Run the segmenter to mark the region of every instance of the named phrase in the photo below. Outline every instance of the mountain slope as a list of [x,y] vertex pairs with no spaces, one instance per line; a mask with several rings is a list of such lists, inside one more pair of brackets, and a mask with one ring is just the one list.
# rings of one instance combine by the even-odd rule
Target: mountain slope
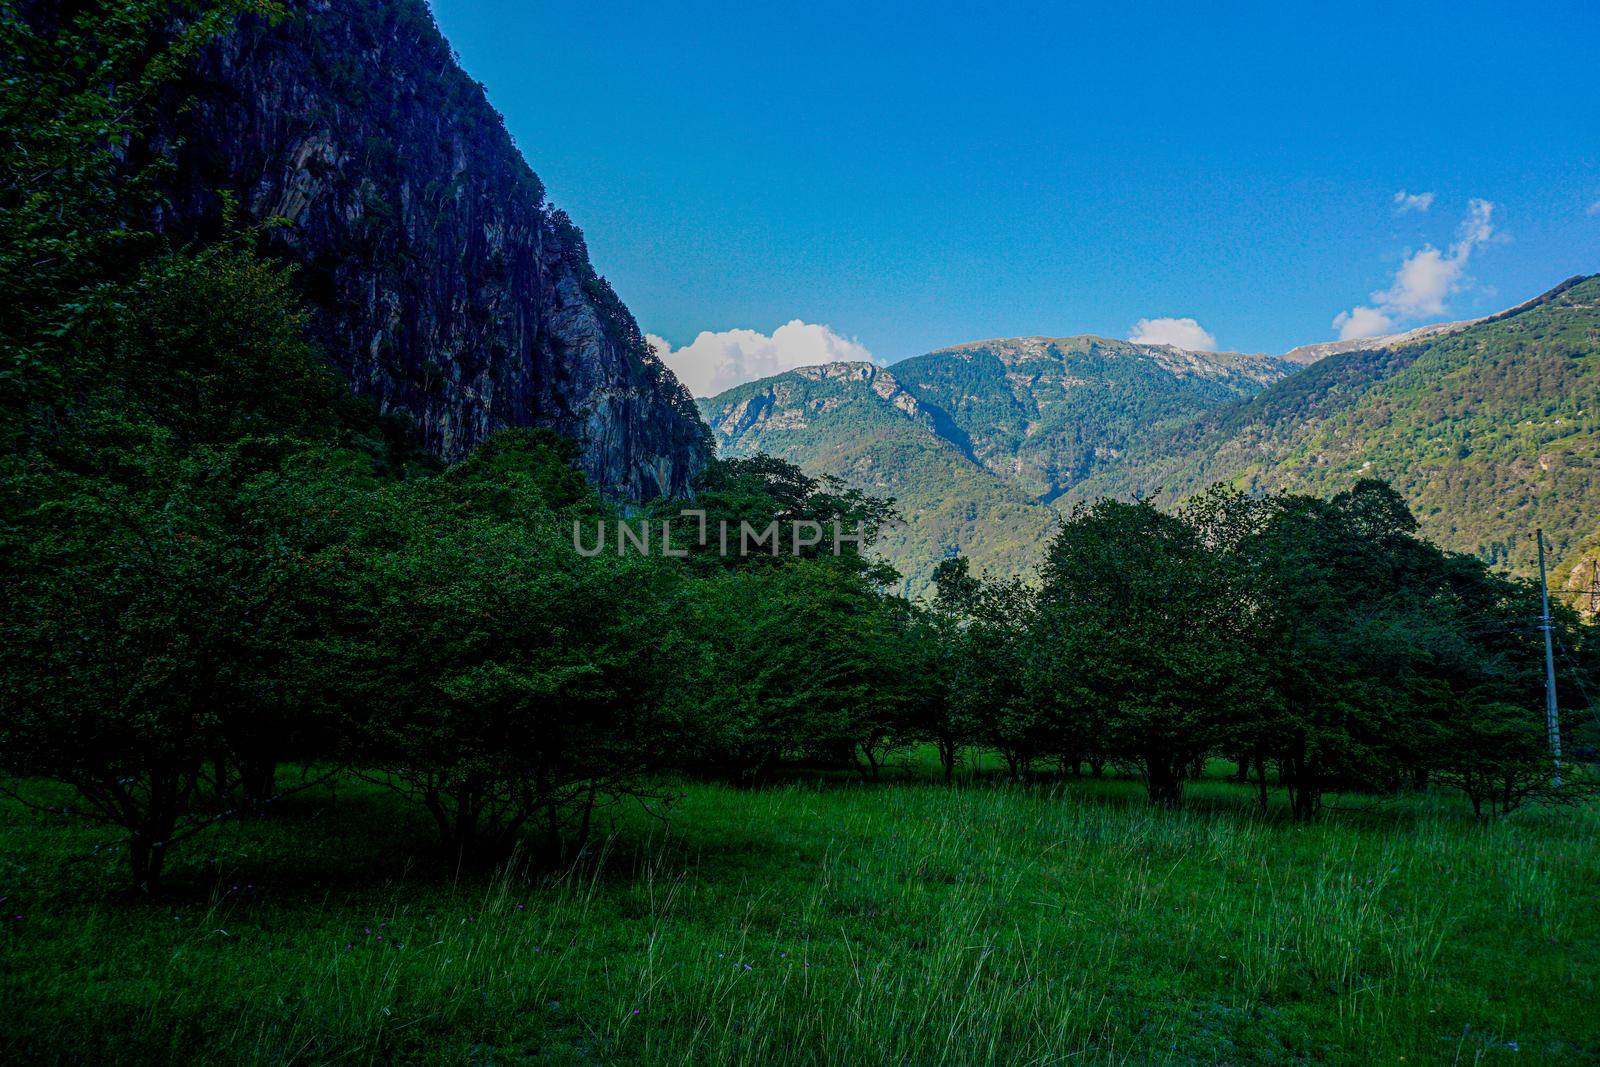
[[1177,433],[1150,436],[1111,467],[1073,488],[1071,499],[1140,494],[1169,504],[1218,480],[1250,490],[1334,491],[1365,475],[1388,479],[1408,498],[1426,532],[1442,544],[1527,574],[1537,562],[1532,545],[1534,526],[1543,525],[1566,572],[1600,535],[1600,276],[1570,280],[1543,296],[1497,316],[1422,335],[1403,335],[1380,347],[1331,355],[1250,398],[1203,416]]
[[158,227],[181,238],[211,238],[225,232],[230,201],[267,230],[263,239],[272,251],[297,264],[319,339],[356,391],[413,417],[423,444],[446,458],[458,458],[499,427],[536,424],[582,440],[584,469],[603,490],[634,498],[685,491],[709,444],[693,402],[646,345],[631,315],[590,264],[581,232],[552,205],[477,84],[456,65],[423,0],[289,0],[289,17],[274,27],[252,20],[211,48],[173,97],[154,151],[177,164]]
[[885,368],[863,363],[840,363],[798,370],[740,386],[700,403],[721,450],[732,456],[764,451],[787,458],[814,473],[837,475],[867,491],[895,497],[906,523],[885,537],[883,553],[906,574],[909,591],[921,592],[938,560],[958,552],[970,556],[980,569],[1022,574],[1036,562],[1056,518],[1049,501],[1116,457],[1147,426],[1174,422],[1255,390],[1286,373],[1280,362],[1263,357],[1206,354],[1082,337],[1002,339],[945,349]]
[[895,497],[904,523],[886,530],[880,551],[906,575],[905,591],[923,593],[934,566],[949,554],[971,554],[978,566],[1004,574],[1027,569],[1054,521],[1054,512],[1033,502],[973,462],[940,429],[948,420],[919,403],[889,370],[866,363],[837,363],[805,368],[737,387],[700,403],[723,454],[735,456],[766,452],[786,458],[813,474],[831,474],[876,495]]
[[924,403],[944,412],[969,443],[974,460],[1031,496],[1048,502],[1112,461],[1142,433],[1255,392],[1290,369],[1268,357],[1223,353],[1200,353],[1084,336],[1056,339],[1036,337],[992,340],[947,348],[894,365],[894,374]]

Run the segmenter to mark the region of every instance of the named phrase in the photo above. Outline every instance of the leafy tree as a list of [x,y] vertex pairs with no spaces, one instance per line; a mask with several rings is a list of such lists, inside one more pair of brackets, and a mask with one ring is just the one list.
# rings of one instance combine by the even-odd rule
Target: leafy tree
[[1295,815],[1305,820],[1317,815],[1324,791],[1336,785],[1383,785],[1391,778],[1404,719],[1388,672],[1410,654],[1405,623],[1411,618],[1399,580],[1397,551],[1409,545],[1414,523],[1380,483],[1371,483],[1332,501],[1288,495],[1268,500],[1260,528],[1243,547],[1255,610],[1249,637],[1271,688],[1270,704],[1277,714],[1257,722],[1244,742],[1258,754],[1268,753],[1277,763]]
[[0,722],[7,770],[57,778],[79,791],[78,813],[127,829],[135,879],[143,889],[157,886],[170,845],[221,814],[270,801],[277,747],[301,732],[292,721],[307,713],[304,642],[315,627],[299,595],[303,582],[292,537],[274,520],[269,501],[281,496],[291,458],[308,449],[335,447],[329,430],[315,443],[314,412],[327,409],[332,386],[302,335],[285,276],[225,247],[194,256],[160,256],[86,316],[103,324],[80,357],[103,368],[97,377],[82,380],[71,404],[35,407],[0,467],[7,519],[0,532],[5,628],[0,660]]
[[1106,752],[1139,767],[1152,802],[1172,808],[1181,804],[1183,780],[1223,738],[1228,713],[1243,695],[1242,683],[1247,677],[1231,583],[1190,517],[1161,513],[1147,502],[1125,503],[1108,500],[1075,510],[1058,531],[1041,574],[1040,614],[1051,640],[1047,650],[1058,700],[1103,725]]
[[896,733],[899,705],[892,684],[897,614],[862,571],[827,560],[799,560],[780,567],[748,567],[709,576],[694,582],[688,625],[695,652],[688,663],[676,703],[679,722],[702,767],[722,772],[736,782],[766,781],[785,760],[802,759],[848,765],[859,752],[873,765]]
[[[903,694],[902,729],[906,736],[934,744],[946,783],[953,782],[962,751],[974,742],[974,726],[957,696],[956,686],[961,674],[960,652],[963,639],[963,617],[958,608],[940,598],[931,606],[907,605],[902,650],[896,655]],[[964,560],[944,562],[941,567],[965,566]]]
[[492,439],[469,459],[432,479],[383,486],[358,506],[348,549],[359,564],[340,643],[328,649],[347,681],[344,694],[353,759],[401,794],[415,799],[433,816],[445,846],[473,855],[498,856],[525,826],[536,825],[548,854],[585,842],[596,805],[641,794],[641,777],[660,760],[658,711],[674,659],[676,574],[657,560],[609,555],[586,559],[573,550],[570,519],[602,510],[597,499],[573,470],[571,444],[544,431],[510,431]]
[[939,608],[959,624],[951,629],[955,638],[948,712],[944,723],[946,772],[951,773],[957,739],[981,744],[1001,754],[1013,781],[1027,776],[1037,758],[1054,750],[1029,684],[1031,592],[1021,581],[980,578],[970,574],[968,562],[960,557],[942,562],[934,577]]
[[[767,565],[793,558],[818,560],[828,556],[862,571],[876,584],[889,584],[899,577],[891,568],[864,555],[887,525],[895,521],[894,500],[869,496],[833,477],[811,478],[792,463],[764,454],[746,458],[713,460],[698,481],[694,508],[705,513],[705,536],[702,541],[696,519],[675,519],[674,543],[690,553],[691,564],[702,568]],[[740,554],[740,536],[750,530],[751,544],[775,524],[776,541],[762,541],[760,550]],[[683,506],[678,502],[666,502],[660,508],[661,517],[675,517]],[[727,529],[728,552],[722,551],[720,530]]]
[[0,48],[6,72],[0,79],[0,275],[7,279],[7,299],[0,308],[0,411],[7,412],[6,432],[21,430],[20,415],[33,405],[51,405],[69,396],[80,375],[98,370],[77,345],[92,313],[160,247],[149,225],[159,198],[160,163],[143,161],[153,107],[202,48],[248,12],[272,21],[282,15],[280,4],[251,0],[175,4],[161,0],[121,0],[67,5],[28,3],[0,7]]
[[[1492,571],[1481,560],[1463,556],[1443,556],[1440,576],[1446,593],[1432,626],[1421,630],[1428,657],[1414,682],[1423,746],[1411,761],[1434,781],[1460,788],[1479,815],[1508,812],[1531,800],[1552,803],[1575,803],[1593,795],[1594,782],[1579,769],[1562,787],[1556,787],[1544,713],[1544,664],[1542,636],[1534,626],[1540,603],[1537,585]],[[1559,712],[1564,735],[1572,737],[1586,678],[1580,664],[1564,662],[1557,687],[1570,701]],[[1557,645],[1567,647],[1580,643],[1582,629],[1575,615],[1562,605],[1552,605]]]
[[128,830],[132,871],[140,888],[154,889],[172,845],[224,815],[269,804],[275,794],[273,772],[280,757],[325,730],[315,703],[317,617],[306,594],[314,580],[294,539],[268,518],[290,475],[281,468],[263,470],[261,451],[234,446],[176,452],[162,430],[136,423],[115,426],[120,453],[115,479],[36,466],[5,479],[12,520],[0,541],[6,589],[0,647],[0,736],[7,771],[54,778],[78,790],[74,812]]

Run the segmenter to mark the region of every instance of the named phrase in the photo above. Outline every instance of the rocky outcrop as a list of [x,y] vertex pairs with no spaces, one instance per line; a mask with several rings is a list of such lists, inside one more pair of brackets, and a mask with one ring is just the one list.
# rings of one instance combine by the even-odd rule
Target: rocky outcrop
[[210,49],[189,80],[175,91],[154,150],[177,162],[159,227],[184,236],[213,237],[229,226],[229,211],[260,225],[267,248],[297,263],[319,339],[357,392],[413,419],[422,444],[446,459],[461,457],[498,428],[541,425],[580,440],[585,472],[605,491],[630,499],[684,493],[709,454],[709,436],[691,398],[645,343],[630,313],[590,264],[581,232],[552,205],[477,84],[460,70],[422,0],[290,0],[288,18],[273,26],[250,21]]

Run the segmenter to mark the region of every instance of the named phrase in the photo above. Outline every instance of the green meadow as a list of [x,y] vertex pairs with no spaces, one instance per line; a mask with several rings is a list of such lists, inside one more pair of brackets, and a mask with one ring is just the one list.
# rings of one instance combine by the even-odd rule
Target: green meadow
[[1,809],[0,1058],[7,1062],[456,1063],[1586,1063],[1600,1058],[1600,812],[1532,809],[1480,822],[1458,797],[1338,798],[1316,824],[1253,813],[1253,793],[1216,764],[1178,813],[1151,808],[1136,780],[1081,780],[1018,786],[983,777],[949,788],[922,757],[893,766],[882,783],[804,777],[758,791],[684,782],[668,811],[615,810],[589,854],[561,872],[534,872],[516,860],[493,871],[460,868],[432,848],[429,824],[373,786],[351,778],[292,795],[274,818],[224,824],[175,858],[166,890],[154,899],[131,898],[115,835],[6,801]]

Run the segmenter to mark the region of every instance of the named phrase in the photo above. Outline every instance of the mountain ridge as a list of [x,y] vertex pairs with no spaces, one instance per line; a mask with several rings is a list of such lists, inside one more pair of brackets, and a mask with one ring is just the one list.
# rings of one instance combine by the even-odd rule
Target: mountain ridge
[[[1600,470],[1600,423],[1556,450],[1518,445],[1551,404],[1570,422],[1600,407],[1600,344],[1600,276],[1577,276],[1496,315],[1367,339],[1309,362],[1265,355],[1196,352],[1085,335],[988,339],[949,346],[892,364],[844,363],[802,368],[743,385],[699,402],[721,450],[731,455],[766,450],[910,504],[909,531],[886,549],[916,588],[942,556],[962,551],[982,569],[1020,573],[1032,565],[1060,510],[1102,495],[1149,497],[1167,507],[1219,480],[1251,492],[1285,488],[1329,493],[1362,476],[1385,476],[1408,494],[1430,536],[1514,570],[1527,571],[1521,525],[1537,501],[1559,553],[1558,581],[1600,556],[1600,498],[1588,500],[1592,473]],[[1590,390],[1581,404],[1566,396],[1574,387]]]
[[1026,571],[1059,516],[1050,503],[1085,473],[1118,454],[1141,422],[1177,419],[1217,402],[1221,397],[1249,394],[1288,370],[1272,357],[1191,352],[1084,335],[1074,337],[993,339],[952,346],[888,366],[862,362],[838,362],[799,368],[732,388],[699,404],[724,455],[772,451],[816,473],[836,475],[864,489],[897,498],[906,523],[885,537],[884,550],[907,574],[907,590],[920,591],[939,560],[957,552],[971,556],[981,570]]

